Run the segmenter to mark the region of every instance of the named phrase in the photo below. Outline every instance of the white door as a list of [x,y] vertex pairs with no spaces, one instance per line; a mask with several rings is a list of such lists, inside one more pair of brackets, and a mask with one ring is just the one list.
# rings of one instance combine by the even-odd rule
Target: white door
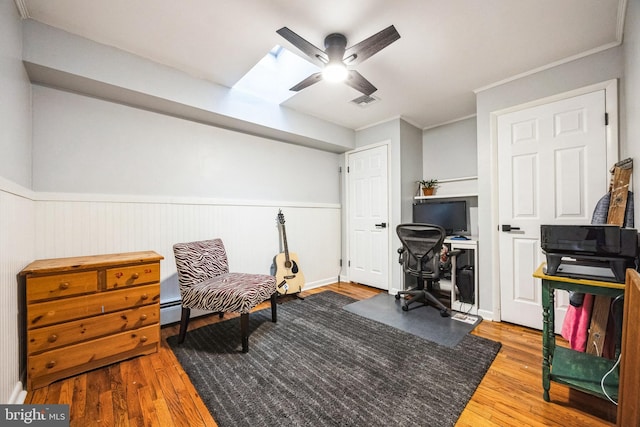
[[[616,160],[607,159],[605,117],[605,90],[594,92],[498,116],[499,222],[501,316],[502,320],[542,330],[541,281],[532,277],[534,271],[545,258],[540,247],[540,224],[589,224],[596,202],[607,192],[609,177],[608,169]],[[561,328],[568,303],[568,292],[556,292],[556,333]],[[506,225],[512,227],[512,231],[502,231]]]
[[387,290],[389,286],[388,273],[389,256],[388,191],[387,146],[379,146],[347,154],[348,168],[347,174],[348,192],[349,260],[348,259],[349,277],[351,281]]

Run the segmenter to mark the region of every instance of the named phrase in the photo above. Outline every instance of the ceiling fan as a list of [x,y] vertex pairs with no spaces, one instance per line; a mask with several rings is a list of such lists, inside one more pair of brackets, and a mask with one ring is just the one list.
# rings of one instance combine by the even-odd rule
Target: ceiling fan
[[400,38],[399,34],[393,25],[346,49],[347,39],[342,33],[332,33],[324,39],[325,51],[321,50],[286,27],[276,30],[279,34],[308,56],[312,62],[322,68],[322,72],[314,73],[291,88],[290,91],[299,91],[323,79],[330,81],[343,81],[349,86],[368,96],[378,89],[355,70],[346,68],[357,65]]

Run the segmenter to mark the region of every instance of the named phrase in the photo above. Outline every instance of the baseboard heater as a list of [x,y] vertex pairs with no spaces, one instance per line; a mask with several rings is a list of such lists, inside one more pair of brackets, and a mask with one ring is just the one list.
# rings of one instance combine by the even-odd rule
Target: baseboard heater
[[176,299],[174,300],[166,301],[160,303],[160,321],[161,325],[165,325],[177,322],[179,322],[181,313],[181,299]]
[[160,308],[161,310],[165,308],[182,305],[181,304],[181,300],[180,299],[176,299],[174,300],[162,302],[160,304]]
[[[161,302],[160,305],[160,321],[161,325],[167,325],[179,322],[181,317],[181,313],[182,309],[181,304],[181,299],[178,298],[173,300]],[[190,317],[193,318],[204,315],[209,314],[211,312],[193,309],[192,308]]]

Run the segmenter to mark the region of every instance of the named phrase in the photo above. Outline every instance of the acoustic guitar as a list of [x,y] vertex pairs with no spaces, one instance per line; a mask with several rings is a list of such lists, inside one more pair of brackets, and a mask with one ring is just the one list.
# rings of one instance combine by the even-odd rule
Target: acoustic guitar
[[299,262],[296,254],[289,252],[286,234],[284,216],[280,210],[278,214],[278,220],[281,227],[284,251],[275,256],[274,261],[276,268],[275,274],[277,286],[277,291],[280,295],[299,293],[304,285],[305,281],[304,277],[299,268]]

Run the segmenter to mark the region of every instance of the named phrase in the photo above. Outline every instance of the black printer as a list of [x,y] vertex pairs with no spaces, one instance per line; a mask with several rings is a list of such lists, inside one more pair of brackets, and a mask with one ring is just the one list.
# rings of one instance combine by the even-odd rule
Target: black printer
[[640,251],[638,244],[638,230],[603,224],[601,225],[541,225],[541,248],[546,253],[547,264],[545,273],[549,275],[589,279],[621,283],[625,283],[625,269],[630,268],[637,268]]

